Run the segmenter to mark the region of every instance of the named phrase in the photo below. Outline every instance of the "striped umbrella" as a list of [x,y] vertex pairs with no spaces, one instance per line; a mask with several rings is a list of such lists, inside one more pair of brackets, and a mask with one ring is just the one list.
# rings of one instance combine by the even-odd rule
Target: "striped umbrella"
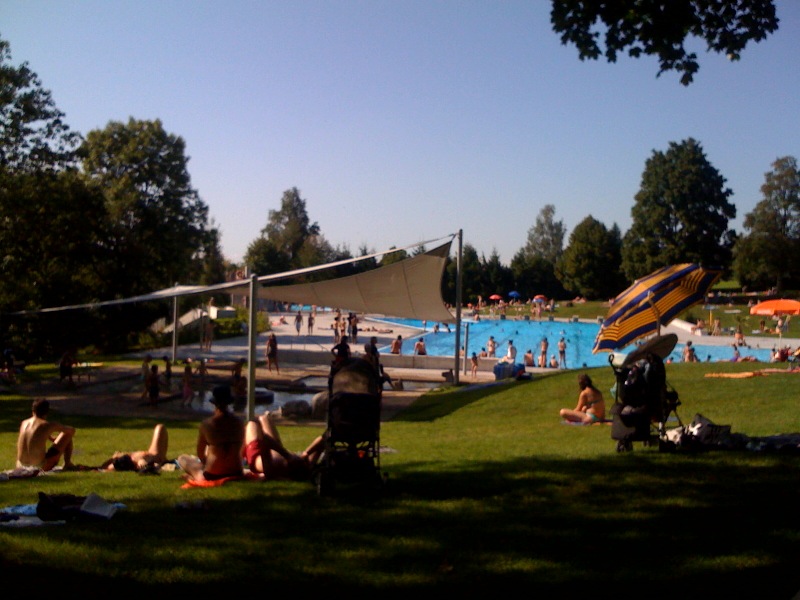
[[653,334],[659,334],[661,326],[665,326],[689,307],[704,301],[709,290],[720,277],[722,271],[713,269],[706,269],[696,264],[681,264],[661,268],[647,276],[638,280],[615,298],[596,338],[593,353],[622,349],[640,338]]

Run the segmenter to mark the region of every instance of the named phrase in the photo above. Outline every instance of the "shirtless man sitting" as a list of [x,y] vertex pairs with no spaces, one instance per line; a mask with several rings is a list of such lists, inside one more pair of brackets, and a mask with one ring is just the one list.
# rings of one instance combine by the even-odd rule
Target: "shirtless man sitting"
[[197,443],[196,456],[182,455],[176,460],[186,473],[186,478],[201,481],[212,481],[232,477],[239,477],[243,476],[242,455],[244,440],[244,423],[228,409],[233,400],[230,386],[221,385],[214,388],[211,403],[215,405],[215,413],[200,424]]
[[166,428],[162,423],[155,426],[150,446],[147,450],[136,451],[128,453],[116,452],[107,460],[101,464],[100,469],[105,470],[121,471],[142,470],[152,466],[159,467],[167,461],[166,455],[168,446],[168,434]]
[[[56,467],[63,455],[65,469],[72,469],[76,467],[71,461],[73,450],[73,438],[76,431],[74,427],[48,421],[47,417],[50,408],[49,401],[44,399],[35,399],[32,405],[33,416],[23,421],[20,426],[17,448],[17,468],[36,467],[48,472]],[[48,442],[53,442],[50,447],[46,448]]]
[[252,473],[263,473],[266,480],[306,480],[310,479],[313,467],[318,461],[324,449],[324,441],[322,436],[317,437],[306,450],[299,454],[290,452],[284,447],[274,423],[272,414],[268,411],[255,420],[248,422],[246,427],[244,456]]

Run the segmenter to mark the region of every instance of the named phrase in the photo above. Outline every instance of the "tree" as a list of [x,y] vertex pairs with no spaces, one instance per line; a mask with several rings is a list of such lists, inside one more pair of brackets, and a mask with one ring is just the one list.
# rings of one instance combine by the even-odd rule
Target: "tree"
[[564,287],[588,299],[603,299],[616,296],[626,285],[620,268],[621,258],[621,235],[618,227],[614,225],[611,230],[590,215],[578,224],[571,233],[568,245],[557,268],[557,274]]
[[563,249],[563,243],[566,229],[562,221],[554,221],[556,207],[550,203],[542,208],[537,216],[535,223],[529,230],[526,244],[523,250],[524,254],[529,257],[538,257],[554,264],[560,259]]
[[74,165],[74,153],[81,140],[79,134],[71,132],[63,120],[64,114],[57,109],[49,91],[42,88],[39,78],[26,63],[16,66],[11,65],[10,42],[0,39],[0,168],[16,172],[33,172],[45,170],[57,170]]
[[[105,242],[106,215],[103,196],[98,189],[88,186],[75,171],[24,173],[11,174],[0,169],[0,260],[5,285],[0,286],[0,311],[5,313],[89,302],[100,298],[106,286],[105,273],[114,260]],[[66,349],[66,344],[85,344],[96,329],[90,323],[91,315],[78,311],[65,318],[63,313],[56,313],[54,317],[10,317],[4,319],[4,326],[10,328],[6,342],[24,351],[31,357],[52,356],[53,352]],[[53,324],[53,318],[58,320],[57,326],[47,326]]]
[[[462,275],[462,292],[461,296],[463,304],[477,303],[479,295],[485,300],[488,296],[485,292],[483,266],[476,250],[470,243],[464,243],[462,247],[461,267]],[[456,302],[457,262],[449,256],[445,268],[443,283],[442,296],[447,303],[454,306]]]
[[306,201],[300,197],[300,191],[295,187],[284,192],[279,210],[270,210],[268,223],[262,231],[263,235],[277,248],[286,254],[293,268],[304,266],[299,259],[300,250],[310,236],[315,236],[319,234],[319,227],[316,222],[311,223],[306,207]]
[[783,290],[786,281],[800,281],[800,269],[796,268],[794,258],[800,247],[800,172],[795,157],[785,156],[773,162],[771,171],[765,174],[765,181],[761,188],[763,198],[745,218],[743,225],[750,232],[738,240],[735,247],[734,271],[742,285],[759,286],[773,285],[779,290]]
[[513,273],[510,268],[502,264],[497,250],[494,248],[488,260],[483,260],[483,265],[485,276],[485,288],[484,300],[493,294],[497,293],[503,296],[513,289],[514,283]]
[[661,267],[682,262],[692,262],[725,267],[729,265],[733,236],[733,232],[728,230],[728,222],[736,216],[736,208],[728,199],[732,193],[730,189],[724,187],[725,179],[708,161],[699,143],[690,138],[679,144],[672,142],[666,152],[655,151],[645,164],[641,186],[635,197],[635,202],[631,211],[632,225],[624,237],[622,248],[622,266],[627,278],[632,281]]
[[208,208],[191,186],[184,140],[165,131],[160,120],[141,121],[130,118],[128,123],[110,122],[105,129],[90,131],[80,150],[83,169],[88,179],[104,189],[107,209],[112,227],[110,242],[117,258],[117,268],[109,284],[117,294],[126,295],[147,292],[186,280],[187,274],[196,273],[209,241]]
[[[699,68],[696,53],[686,51],[685,44],[688,36],[704,40],[709,51],[725,54],[730,60],[738,60],[747,43],[761,41],[778,29],[778,20],[773,0],[673,0],[657,2],[645,0],[552,0],[551,23],[564,45],[573,44],[578,48],[580,60],[590,59],[595,60],[604,55],[608,62],[616,62],[618,53],[625,51],[632,57],[647,55],[658,57],[660,67],[658,76],[667,71],[675,71],[680,74],[682,85],[689,85]],[[605,49],[597,42],[604,33]]]
[[408,253],[404,250],[395,250],[396,246],[392,246],[388,249],[391,250],[382,256],[379,265],[382,267],[390,265],[402,261],[409,257]]

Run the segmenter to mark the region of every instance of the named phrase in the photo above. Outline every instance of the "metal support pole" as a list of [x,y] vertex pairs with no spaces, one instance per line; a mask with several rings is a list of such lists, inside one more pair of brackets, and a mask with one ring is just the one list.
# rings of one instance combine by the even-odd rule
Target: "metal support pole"
[[257,314],[256,309],[257,279],[256,275],[251,275],[249,296],[250,300],[249,313],[248,340],[248,375],[247,406],[247,416],[248,420],[253,420],[255,415],[255,379],[257,355],[256,341],[257,339]]
[[[178,336],[178,297],[177,295],[173,297],[173,324],[172,347],[172,359],[173,365],[177,358]],[[178,283],[174,284],[177,288]]]
[[458,248],[456,258],[456,324],[455,347],[455,358],[454,381],[455,386],[459,384],[459,364],[461,317],[462,291],[462,275],[461,271],[462,265],[462,254],[463,230],[459,229],[458,234]]

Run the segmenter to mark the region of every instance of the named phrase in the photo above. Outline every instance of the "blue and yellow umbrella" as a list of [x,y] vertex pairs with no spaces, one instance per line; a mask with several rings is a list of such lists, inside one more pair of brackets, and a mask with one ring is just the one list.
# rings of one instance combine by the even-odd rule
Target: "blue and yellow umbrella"
[[636,281],[614,299],[597,335],[592,352],[619,350],[641,338],[653,334],[659,334],[661,327],[666,325],[688,308],[704,301],[710,288],[714,285],[721,275],[721,270],[703,268],[699,264],[688,263],[664,267]]

